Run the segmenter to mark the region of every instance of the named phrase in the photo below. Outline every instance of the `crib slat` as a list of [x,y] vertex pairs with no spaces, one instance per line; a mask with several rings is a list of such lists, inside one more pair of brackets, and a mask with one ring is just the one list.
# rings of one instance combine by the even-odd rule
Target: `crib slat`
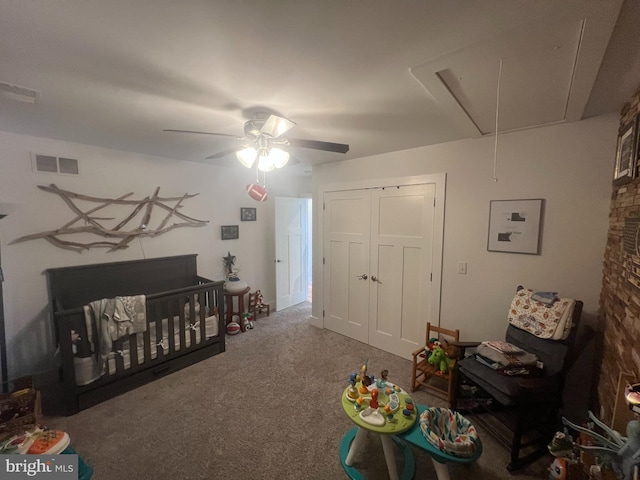
[[179,350],[183,350],[186,344],[185,341],[185,298],[182,294],[178,298],[178,330],[172,330],[175,339],[176,333],[178,338],[178,346]]
[[[115,352],[115,365],[116,369],[112,375],[115,375],[125,370],[124,365],[124,357],[118,352],[122,352],[124,350],[123,346],[124,338],[120,338],[113,343],[113,349],[111,350]],[[109,375],[110,374],[108,364],[106,369]]]
[[160,359],[164,357],[165,348],[162,346],[168,346],[164,339],[163,333],[162,316],[162,305],[158,300],[155,304],[155,322],[156,334],[155,338],[156,346],[156,359]]
[[200,305],[200,312],[196,313],[196,307],[197,303],[196,299],[197,293],[193,294],[193,293],[189,295],[189,313],[188,330],[190,337],[190,348],[196,345],[196,340],[197,336],[196,329],[191,327],[199,321],[199,316],[205,306]]
[[176,350],[175,333],[175,321],[174,323],[176,299],[172,296],[167,299],[168,308],[167,321],[167,329],[165,335],[168,339],[169,350],[168,350],[167,354],[173,354]]
[[133,334],[129,336],[129,346],[130,364],[129,368],[133,369],[137,368],[138,364],[138,351],[137,338],[137,334]]
[[[204,290],[199,293],[198,299],[200,303],[200,310],[198,314],[199,325],[200,339],[200,343],[206,342],[206,320],[208,309],[206,302],[207,292],[208,291]],[[193,331],[193,335],[195,336],[197,332]]]
[[147,316],[146,320],[147,324],[147,327],[143,334],[144,362],[148,362],[152,360],[151,353],[151,334],[150,329],[151,331],[150,319],[148,313],[152,311],[147,304]]

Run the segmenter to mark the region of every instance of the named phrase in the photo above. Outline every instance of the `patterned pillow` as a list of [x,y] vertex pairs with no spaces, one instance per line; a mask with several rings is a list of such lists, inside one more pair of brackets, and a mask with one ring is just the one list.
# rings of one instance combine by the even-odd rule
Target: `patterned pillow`
[[419,422],[421,430],[426,440],[436,448],[448,454],[463,457],[468,457],[473,455],[477,448],[478,436],[475,427],[464,417],[457,412],[446,408],[432,407],[426,410],[421,414]]

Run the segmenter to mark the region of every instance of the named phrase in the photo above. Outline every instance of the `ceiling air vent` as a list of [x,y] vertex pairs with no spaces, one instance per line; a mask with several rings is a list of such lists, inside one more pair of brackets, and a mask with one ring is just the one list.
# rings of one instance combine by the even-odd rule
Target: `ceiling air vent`
[[54,173],[74,175],[79,175],[79,167],[77,159],[32,153],[32,167],[35,172],[46,173]]
[[24,87],[18,86],[3,82],[0,82],[0,97],[6,98],[12,100],[27,103],[35,104],[39,97],[40,96],[40,92]]

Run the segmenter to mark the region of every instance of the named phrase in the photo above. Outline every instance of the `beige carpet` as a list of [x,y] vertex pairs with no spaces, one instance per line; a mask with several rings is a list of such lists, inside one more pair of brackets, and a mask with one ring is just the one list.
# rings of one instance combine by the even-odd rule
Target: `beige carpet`
[[[377,377],[382,369],[389,369],[389,381],[408,386],[411,370],[410,362],[335,333],[309,326],[310,304],[305,303],[256,320],[254,329],[228,338],[226,352],[69,417],[51,417],[44,419],[49,426],[67,431],[71,435],[72,445],[95,470],[94,479],[175,479],[346,479],[339,457],[340,440],[354,426],[343,412],[340,398],[350,373],[358,369],[368,356],[370,369]],[[478,462],[469,466],[450,465],[451,479],[506,479],[514,477],[507,472],[508,452],[479,428],[485,451]],[[381,447],[377,438],[370,436],[367,450],[356,464],[371,480],[388,478]],[[429,456],[418,450],[413,450],[416,463],[416,479],[435,479],[435,472]],[[517,473],[516,478],[524,480],[547,478],[548,457]],[[420,390],[411,395],[417,403],[444,407],[444,402]]]

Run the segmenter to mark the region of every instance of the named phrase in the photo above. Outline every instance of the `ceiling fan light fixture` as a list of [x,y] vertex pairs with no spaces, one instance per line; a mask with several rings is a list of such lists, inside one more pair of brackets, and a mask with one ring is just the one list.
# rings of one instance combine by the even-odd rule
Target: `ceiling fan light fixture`
[[244,147],[236,152],[236,156],[242,165],[250,169],[254,163],[257,156],[257,150],[252,147]]
[[272,148],[269,153],[269,156],[275,168],[281,168],[285,166],[288,162],[290,157],[289,153],[279,148]]
[[274,163],[269,152],[261,152],[258,158],[258,169],[264,172],[272,171],[275,167]]
[[274,115],[270,115],[260,130],[264,134],[272,138],[276,138],[280,136],[288,131],[296,125],[295,123],[285,118]]

